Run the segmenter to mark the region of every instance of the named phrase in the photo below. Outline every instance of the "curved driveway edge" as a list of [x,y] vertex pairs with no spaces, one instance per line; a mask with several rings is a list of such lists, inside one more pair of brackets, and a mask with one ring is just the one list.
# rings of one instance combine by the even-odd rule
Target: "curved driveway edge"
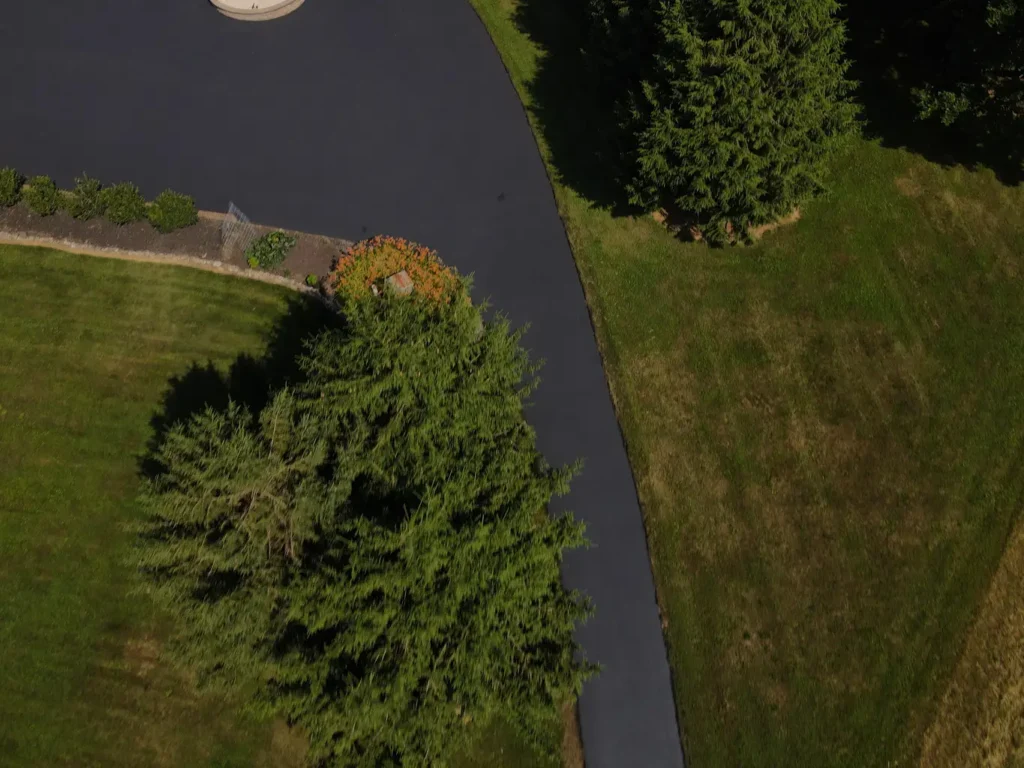
[[203,209],[223,209],[231,199],[254,220],[354,240],[380,232],[398,235],[427,244],[465,273],[474,273],[475,299],[487,298],[516,325],[532,324],[524,343],[546,361],[528,418],[537,430],[539,447],[553,464],[584,457],[585,467],[563,504],[587,524],[593,547],[566,557],[564,581],[592,596],[598,612],[578,633],[589,658],[604,665],[603,673],[585,686],[579,707],[588,768],[676,768],[683,764],[669,671],[639,504],[578,275],[541,158],[519,99],[480,20],[465,0],[317,0],[270,24],[240,24],[222,16],[205,2],[119,2],[115,0],[10,0],[0,18],[0,74],[5,94],[6,119],[0,122],[0,165],[14,165],[28,175],[47,173],[66,188],[82,170],[105,181],[134,180],[149,199],[167,186],[193,195]]
[[[579,703],[580,726],[587,767],[633,766],[682,768],[684,763],[670,673],[639,499],[597,343],[595,331],[577,271],[574,286],[565,285],[565,298],[582,303],[586,313],[586,330],[577,321],[565,330],[565,342],[581,344],[579,367],[573,372],[579,396],[585,394],[587,400],[575,404],[576,427],[584,444],[585,470],[574,484],[569,503],[577,518],[586,522],[591,549],[569,555],[563,568],[564,583],[594,598],[596,615],[577,632],[589,659],[603,665],[602,673],[586,685]],[[576,264],[563,225],[558,238],[544,244]],[[548,199],[557,216],[557,204],[538,149],[534,143],[535,156],[544,171],[547,189],[535,193]],[[546,450],[543,423],[535,424],[542,450]],[[506,70],[506,89],[519,102],[512,80]],[[528,118],[520,102],[521,120],[529,126]]]

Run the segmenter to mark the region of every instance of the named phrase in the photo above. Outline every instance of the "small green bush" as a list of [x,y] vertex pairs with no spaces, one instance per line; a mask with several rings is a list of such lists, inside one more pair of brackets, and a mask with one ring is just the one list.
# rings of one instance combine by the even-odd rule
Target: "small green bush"
[[307,275],[305,281],[307,285],[314,288],[318,287],[319,283],[319,279],[317,275],[312,273]]
[[66,207],[71,216],[77,219],[87,220],[103,214],[102,184],[97,180],[84,174],[75,179],[76,185],[67,202]]
[[0,168],[0,206],[5,207],[11,207],[19,201],[21,194],[21,189],[25,179],[20,173],[13,168],[9,167]]
[[148,217],[153,226],[163,233],[168,233],[172,231],[194,225],[198,220],[198,213],[193,198],[170,190],[165,190],[159,194],[148,209]]
[[145,199],[135,185],[127,182],[121,182],[103,190],[102,201],[107,219],[118,225],[123,225],[146,219],[147,208]]
[[247,248],[245,254],[251,268],[273,269],[282,263],[296,243],[296,239],[280,231],[274,231],[257,239]]
[[29,180],[28,184],[23,188],[22,196],[32,211],[41,216],[48,216],[54,214],[60,206],[60,194],[51,178],[47,176],[36,176]]

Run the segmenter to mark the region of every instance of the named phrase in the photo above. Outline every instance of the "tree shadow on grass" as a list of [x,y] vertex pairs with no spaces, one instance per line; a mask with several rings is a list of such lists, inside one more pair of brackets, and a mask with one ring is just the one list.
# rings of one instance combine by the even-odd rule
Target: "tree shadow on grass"
[[950,78],[954,58],[947,44],[959,31],[924,22],[935,5],[934,0],[856,0],[845,4],[843,13],[847,21],[848,53],[853,62],[851,77],[859,82],[857,98],[862,107],[866,136],[880,140],[883,146],[905,148],[945,167],[960,164],[973,169],[984,167],[991,168],[1002,183],[1013,185],[1022,182],[1022,148],[1007,146],[1005,142],[972,134],[955,126],[945,127],[937,119],[919,120],[912,91],[928,83]]
[[587,54],[589,19],[585,0],[519,0],[513,23],[542,50],[535,77],[527,85],[532,103],[531,111],[547,146],[558,180],[598,207],[608,209],[615,215],[635,214],[639,209],[629,203],[625,187],[626,170],[623,165],[622,137],[614,107],[623,85],[606,77]]
[[230,401],[242,404],[255,414],[260,412],[278,390],[287,385],[301,383],[303,374],[299,366],[299,358],[304,351],[306,340],[324,330],[340,327],[341,317],[314,299],[301,295],[291,300],[286,311],[272,329],[264,354],[258,359],[247,353],[240,354],[224,372],[211,361],[205,363],[193,362],[185,372],[171,377],[158,410],[150,420],[152,432],[145,456],[141,458],[139,466],[142,476],[153,478],[163,469],[153,457],[162,444],[167,432],[176,424],[187,421],[208,408],[224,411]]
[[[641,210],[629,204],[625,187],[631,173],[625,162],[627,148],[615,109],[630,80],[640,78],[636,71],[614,78],[610,72],[641,65],[649,52],[641,50],[644,40],[627,38],[629,50],[610,66],[596,60],[599,51],[591,34],[592,25],[586,0],[519,0],[514,17],[515,26],[542,50],[537,71],[527,86],[532,103],[531,112],[548,147],[558,181],[598,207],[610,210],[615,215],[637,214]],[[956,127],[944,127],[936,120],[921,121],[917,117],[912,90],[934,79],[940,69],[947,74],[949,31],[922,24],[935,0],[857,0],[844,4],[843,14],[848,24],[848,54],[854,62],[850,77],[860,82],[856,97],[863,107],[867,136],[880,139],[884,146],[905,148],[939,164],[991,168],[1004,184],[1021,183],[1023,147],[1012,147],[991,137],[986,140]]]

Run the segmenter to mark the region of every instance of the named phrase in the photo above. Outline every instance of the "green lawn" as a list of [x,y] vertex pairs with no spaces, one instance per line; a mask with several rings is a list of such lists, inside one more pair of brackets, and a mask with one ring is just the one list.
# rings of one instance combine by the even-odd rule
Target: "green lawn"
[[229,702],[198,695],[186,679],[159,663],[161,626],[145,602],[129,595],[133,577],[123,563],[137,480],[137,461],[151,435],[150,422],[172,375],[183,373],[193,361],[225,367],[241,352],[259,354],[275,321],[287,311],[290,291],[188,269],[134,264],[33,249],[0,247],[0,649],[0,763],[15,765],[239,765],[276,765],[283,760],[273,751],[273,729],[238,717]]
[[[135,577],[124,564],[139,464],[171,377],[184,377],[207,391],[242,353],[260,359],[272,338],[280,351],[294,351],[300,332],[323,319],[290,290],[189,269],[93,258],[38,249],[0,247],[0,682],[0,765],[21,766],[299,766],[304,745],[281,724],[257,723],[240,714],[238,702],[198,693],[192,680],[168,667],[159,654],[167,628],[145,600],[130,594]],[[461,765],[529,766],[535,759],[501,728],[485,734],[478,750]],[[258,365],[249,364],[237,384],[252,391],[259,380]],[[195,400],[179,387],[176,408]]]
[[678,241],[648,217],[614,216],[600,204],[605,186],[592,134],[601,125],[588,77],[573,54],[583,43],[562,5],[538,0],[471,0],[494,38],[531,117],[589,299],[642,498],[689,763],[694,768],[746,766],[884,766],[913,764],[1024,498],[1024,189],[1003,187],[990,172],[938,167],[906,152],[862,141],[836,167],[833,195],[805,207],[802,220],[750,248],[711,249]]

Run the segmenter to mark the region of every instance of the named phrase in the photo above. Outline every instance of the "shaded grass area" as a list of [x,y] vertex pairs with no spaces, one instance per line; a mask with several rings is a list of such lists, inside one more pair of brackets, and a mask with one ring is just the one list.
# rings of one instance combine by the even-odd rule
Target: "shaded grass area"
[[905,151],[861,141],[836,167],[833,194],[806,207],[802,220],[751,248],[717,250],[678,241],[647,217],[613,216],[602,139],[589,128],[608,118],[607,105],[586,81],[579,26],[563,5],[530,0],[472,0],[505,61],[535,128],[584,283],[642,499],[690,766],[889,766],[913,762],[1024,500],[1024,223],[1024,190],[1001,184],[991,171],[941,167]]
[[953,28],[963,21],[984,25],[986,3],[960,3],[963,15],[943,10],[942,6],[957,5],[926,0],[905,0],[895,3],[884,0],[859,0],[843,4],[842,12],[849,32],[849,54],[854,63],[851,76],[860,83],[858,98],[863,107],[869,135],[880,139],[885,146],[904,147],[944,165],[962,164],[971,168],[988,167],[1005,183],[1018,184],[1024,181],[1024,148],[1014,136],[1013,127],[992,119],[970,130],[958,125],[944,127],[937,119],[919,120],[913,91],[929,84],[947,88],[957,82],[973,82],[979,75],[962,52],[950,47],[949,42],[965,35],[974,36],[979,31],[970,26]]
[[[0,765],[160,766],[299,766],[305,753],[302,739],[281,723],[257,722],[243,715],[239,701],[198,692],[193,681],[161,660],[161,643],[169,627],[145,600],[131,593],[134,576],[124,564],[140,465],[147,443],[175,421],[207,405],[222,406],[230,396],[259,408],[269,389],[296,375],[294,356],[304,335],[330,321],[320,306],[282,288],[194,270],[71,255],[42,249],[0,247],[0,647]],[[480,747],[462,763],[463,767],[543,764],[506,729],[500,726],[483,734]],[[554,714],[549,752],[557,755],[559,734]]]
[[506,723],[497,723],[486,729],[470,750],[455,760],[451,768],[487,768],[494,767],[524,768],[584,768],[581,749],[572,741],[571,734],[576,725],[571,706],[561,720],[554,712],[545,734],[545,753],[540,753],[529,745]]

